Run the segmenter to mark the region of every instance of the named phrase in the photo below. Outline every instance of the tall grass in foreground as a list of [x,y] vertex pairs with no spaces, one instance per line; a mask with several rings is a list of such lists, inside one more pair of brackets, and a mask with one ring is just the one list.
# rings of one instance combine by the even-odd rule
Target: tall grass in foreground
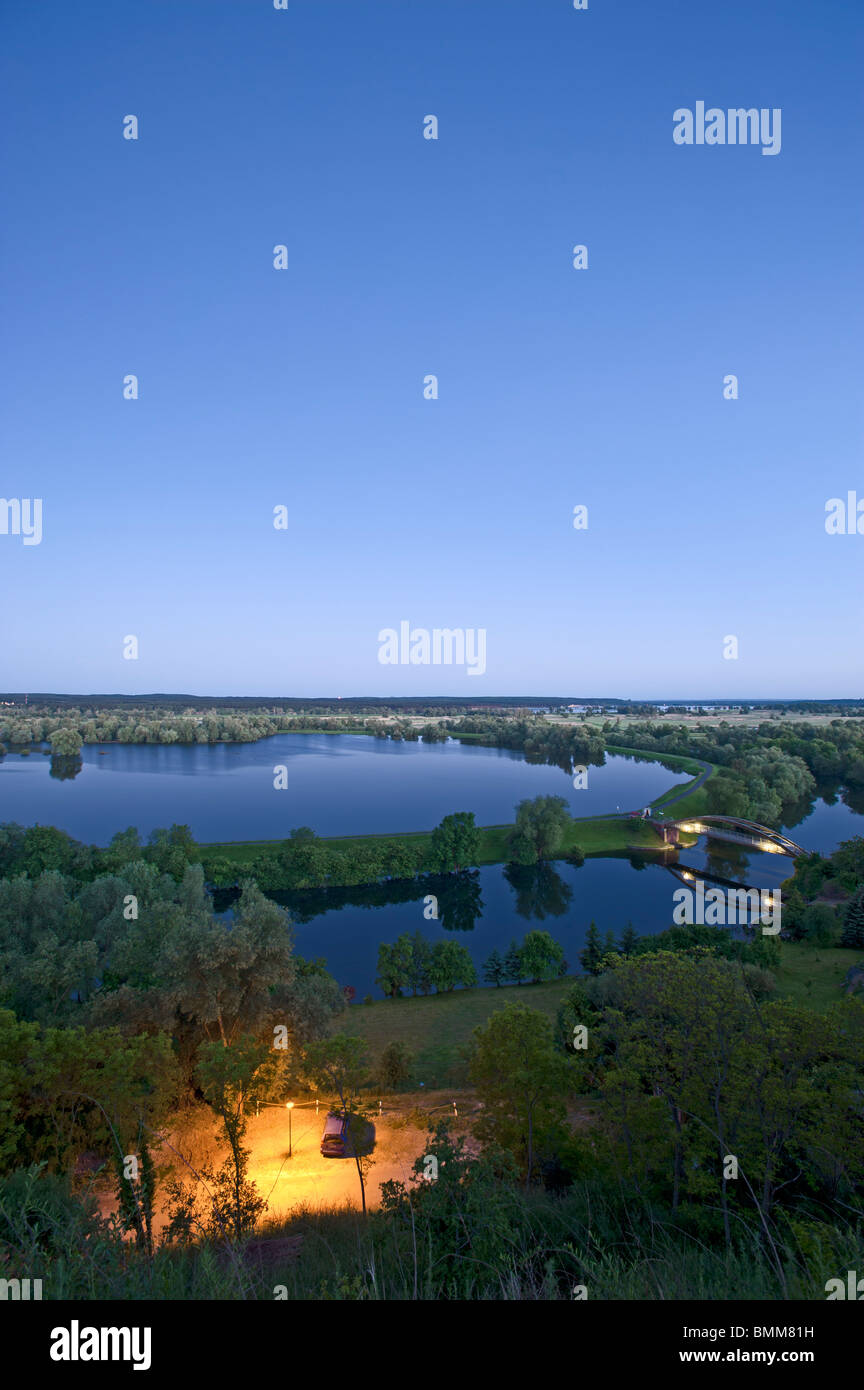
[[593,1184],[577,1184],[562,1196],[513,1188],[498,1193],[486,1230],[457,1229],[460,1219],[428,1219],[419,1205],[363,1217],[352,1208],[300,1209],[287,1221],[263,1223],[252,1240],[239,1245],[203,1243],[158,1248],[149,1256],[124,1238],[117,1224],[100,1220],[89,1202],[71,1194],[65,1181],[34,1170],[16,1172],[0,1184],[0,1278],[42,1278],[44,1299],[105,1300],[377,1300],[573,1300],[585,1290],[590,1300],[775,1300],[824,1299],[826,1281],[864,1265],[862,1230],[831,1213],[785,1214],[771,1228],[771,1245],[756,1231],[743,1226],[729,1251],[638,1203],[612,1195]]

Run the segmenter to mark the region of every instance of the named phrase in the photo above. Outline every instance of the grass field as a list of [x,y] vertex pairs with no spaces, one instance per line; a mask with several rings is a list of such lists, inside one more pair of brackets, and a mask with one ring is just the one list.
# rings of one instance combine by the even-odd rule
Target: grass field
[[[336,1030],[364,1038],[367,1044],[370,1060],[374,1066],[387,1042],[400,1041],[413,1053],[415,1079],[429,1088],[464,1085],[467,1079],[466,1059],[473,1030],[509,1000],[519,1000],[553,1019],[573,976],[541,984],[457,990],[449,994],[390,999],[366,1005],[354,1005],[336,1021]],[[864,952],[849,949],[813,948],[801,943],[782,942],[782,964],[777,974],[778,990],[772,998],[784,998],[820,1013],[842,998],[845,972],[855,963],[864,964]]]
[[370,1005],[354,1005],[336,1021],[336,1030],[364,1038],[367,1044],[370,1060],[375,1063],[388,1042],[397,1041],[404,1043],[413,1055],[416,1081],[431,1089],[448,1085],[463,1086],[467,1078],[466,1053],[470,1048],[472,1031],[508,1000],[520,1000],[554,1019],[559,1004],[572,982],[565,978],[547,983],[460,990],[447,994],[378,1001]]
[[[704,785],[695,791],[682,797],[680,801],[676,801],[669,809],[671,819],[683,819],[709,813],[707,793]],[[663,811],[665,807],[665,797],[651,804],[656,811]]]
[[[706,788],[704,782],[698,789],[682,796],[680,800],[676,800],[671,808],[673,815],[675,819],[697,816],[708,812],[708,800]],[[650,804],[654,809],[660,811],[678,794],[680,788],[671,788]],[[717,771],[717,765],[711,765],[711,769],[706,784]],[[681,758],[681,763],[692,763],[693,759]],[[702,769],[697,764],[698,771],[701,775]]]
[[819,948],[796,942],[783,942],[781,966],[777,973],[778,994],[818,1012],[824,1012],[830,1005],[843,997],[843,978],[852,964],[864,965],[864,951],[844,948]]

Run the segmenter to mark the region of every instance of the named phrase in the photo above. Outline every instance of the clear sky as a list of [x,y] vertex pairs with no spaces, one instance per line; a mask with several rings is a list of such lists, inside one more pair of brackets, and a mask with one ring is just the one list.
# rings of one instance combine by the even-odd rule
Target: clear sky
[[[825,502],[864,489],[862,447],[862,6],[849,0],[592,0],[581,13],[567,0],[291,0],[282,12],[269,0],[6,0],[2,13],[3,244],[2,497],[43,499],[42,542],[0,534],[0,689],[286,695],[570,693],[644,697],[864,696],[864,535],[826,535]],[[380,630],[410,626],[486,630],[486,671],[379,663]],[[672,112],[706,107],[782,109],[782,147],[675,144]],[[138,141],[123,139],[124,116],[139,117]],[[588,246],[588,269],[573,269],[573,245]],[[425,116],[438,116],[438,141],[422,138]],[[588,530],[572,528],[575,505],[588,506]],[[128,373],[139,377],[139,399],[122,398]],[[739,377],[738,400],[723,399],[727,374]],[[438,376],[438,400],[423,399],[426,375]],[[738,637],[738,660],[723,659],[725,637]],[[122,657],[127,635],[139,640],[138,660]],[[272,265],[278,244],[287,246],[287,270]]]

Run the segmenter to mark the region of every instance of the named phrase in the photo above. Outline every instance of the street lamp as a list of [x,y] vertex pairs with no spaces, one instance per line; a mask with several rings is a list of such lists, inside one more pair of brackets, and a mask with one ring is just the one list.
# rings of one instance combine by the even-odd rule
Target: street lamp
[[286,1105],[289,1115],[289,1153],[288,1158],[292,1157],[292,1114],[294,1106],[294,1102],[287,1102]]

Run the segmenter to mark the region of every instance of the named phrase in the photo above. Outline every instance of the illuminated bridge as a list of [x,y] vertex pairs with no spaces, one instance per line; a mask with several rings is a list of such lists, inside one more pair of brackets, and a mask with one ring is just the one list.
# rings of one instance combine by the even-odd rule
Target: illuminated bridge
[[705,815],[678,821],[654,822],[667,841],[678,842],[678,832],[702,834],[712,838],[745,845],[768,853],[778,853],[797,857],[807,854],[806,850],[781,833],[744,818],[727,816]]

